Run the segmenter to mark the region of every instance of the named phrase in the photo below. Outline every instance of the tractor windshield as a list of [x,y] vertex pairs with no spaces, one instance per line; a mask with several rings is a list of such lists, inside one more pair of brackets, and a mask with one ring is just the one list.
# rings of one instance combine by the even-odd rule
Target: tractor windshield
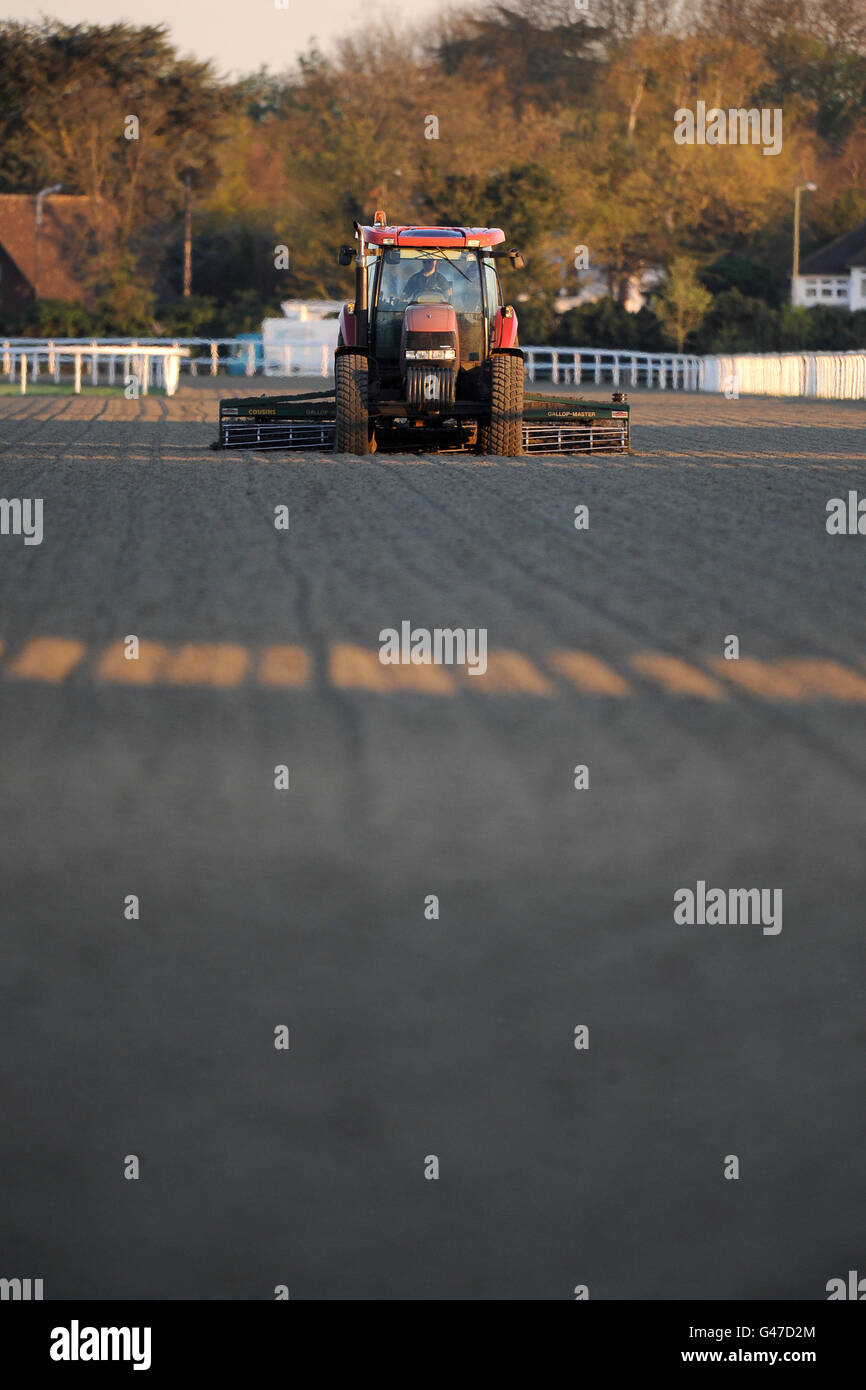
[[403,317],[407,306],[416,303],[450,304],[456,310],[462,362],[467,367],[480,362],[484,354],[484,316],[480,264],[477,252],[453,249],[427,248],[387,248],[379,260],[377,293],[375,301],[375,353],[380,359],[397,361]]

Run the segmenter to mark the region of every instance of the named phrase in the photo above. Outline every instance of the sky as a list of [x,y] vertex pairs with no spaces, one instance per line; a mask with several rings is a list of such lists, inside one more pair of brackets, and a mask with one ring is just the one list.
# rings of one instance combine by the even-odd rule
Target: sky
[[179,51],[214,60],[222,75],[246,73],[265,65],[278,72],[290,65],[297,54],[307,49],[313,37],[324,51],[332,40],[361,26],[365,20],[398,16],[412,20],[442,9],[441,0],[379,1],[361,7],[356,0],[0,0],[0,18],[37,21],[42,13],[69,23],[105,23],[125,21],[138,24],[167,23]]

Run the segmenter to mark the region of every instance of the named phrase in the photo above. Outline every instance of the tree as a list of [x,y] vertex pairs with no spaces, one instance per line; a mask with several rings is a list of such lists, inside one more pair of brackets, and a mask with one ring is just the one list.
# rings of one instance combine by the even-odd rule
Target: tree
[[695,262],[687,256],[676,256],[670,264],[664,286],[657,298],[654,307],[667,336],[676,343],[677,353],[683,353],[686,338],[699,327],[712,301],[712,297],[697,278]]
[[92,269],[93,292],[119,302],[126,297],[130,257],[135,258],[155,225],[181,213],[184,175],[194,170],[199,185],[218,174],[217,150],[226,117],[235,100],[232,90],[218,83],[210,65],[176,57],[164,26],[68,25],[47,18],[38,24],[0,23],[0,191],[34,191],[45,183],[61,182],[65,191],[89,198],[86,235],[81,246],[69,247],[69,255]]
[[[669,282],[657,299],[671,340],[683,345],[701,319],[699,277],[717,299],[698,336],[757,342],[782,332],[773,308],[788,287],[792,188],[809,177],[821,185],[804,209],[804,253],[866,218],[866,10],[862,0],[591,0],[585,11],[570,0],[490,0],[414,27],[362,17],[327,56],[312,48],[285,72],[260,71],[236,83],[219,81],[209,66],[178,57],[162,26],[0,23],[0,192],[30,193],[57,182],[90,198],[91,224],[69,255],[88,268],[91,303],[114,321],[144,322],[153,294],[164,322],[211,321],[229,329],[251,325],[284,297],[351,297],[351,275],[337,268],[334,249],[379,207],[395,222],[499,224],[527,257],[526,272],[503,271],[506,296],[517,304],[526,338],[553,341],[560,333],[605,344],[653,341],[662,331],[650,310],[639,324],[623,307],[636,276],[670,263]],[[754,145],[675,145],[673,113],[700,100],[721,108],[784,106],[784,146],[770,158]],[[615,301],[558,322],[553,305],[560,287],[576,288],[574,249],[580,243]],[[194,191],[193,292],[202,302],[172,311],[182,278],[183,175]],[[840,320],[809,321],[842,342]],[[677,268],[677,257],[707,268],[700,277]],[[125,138],[125,117],[137,117],[139,138]],[[783,331],[800,336],[806,329],[797,317]],[[291,251],[287,269],[274,256],[282,245]]]

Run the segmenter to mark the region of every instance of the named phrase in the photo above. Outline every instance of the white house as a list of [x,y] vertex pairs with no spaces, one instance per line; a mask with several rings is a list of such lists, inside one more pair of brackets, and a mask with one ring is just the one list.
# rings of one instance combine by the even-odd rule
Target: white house
[[810,255],[801,262],[799,275],[792,279],[791,301],[793,306],[810,308],[820,304],[844,308],[850,311],[866,310],[866,220],[852,230]]

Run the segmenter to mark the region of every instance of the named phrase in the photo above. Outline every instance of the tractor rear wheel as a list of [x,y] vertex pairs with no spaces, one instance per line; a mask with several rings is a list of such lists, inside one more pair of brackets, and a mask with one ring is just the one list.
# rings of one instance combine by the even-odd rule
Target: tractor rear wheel
[[482,454],[517,457],[523,453],[524,364],[522,358],[508,353],[496,353],[490,359],[491,405],[491,416],[489,424],[482,425],[479,430],[479,450]]
[[368,360],[362,353],[351,352],[340,354],[335,361],[336,415],[335,452],[367,456],[371,451],[368,406]]

